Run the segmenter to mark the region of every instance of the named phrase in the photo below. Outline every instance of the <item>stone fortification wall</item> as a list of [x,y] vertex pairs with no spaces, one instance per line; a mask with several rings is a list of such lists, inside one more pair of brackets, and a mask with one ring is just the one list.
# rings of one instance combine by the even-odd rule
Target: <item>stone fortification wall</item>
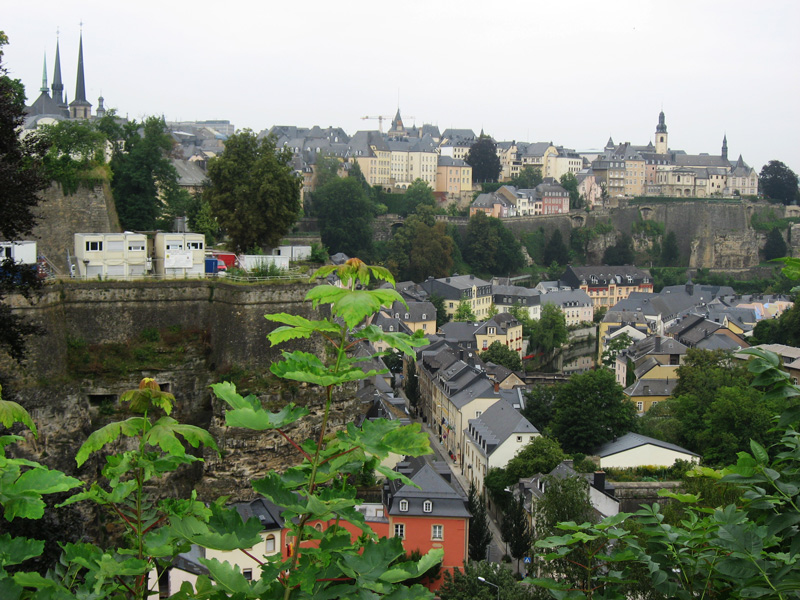
[[[279,325],[265,319],[263,314],[283,312],[321,318],[303,299],[311,285],[305,284],[245,286],[215,281],[178,280],[151,282],[66,282],[47,287],[43,296],[33,306],[18,297],[9,298],[18,311],[47,329],[43,336],[32,338],[26,380],[15,382],[6,397],[20,402],[33,416],[41,433],[38,439],[30,437],[14,451],[92,481],[104,464],[98,456],[77,471],[74,461],[75,453],[91,432],[110,421],[128,417],[118,400],[120,393],[137,387],[141,377],[153,377],[176,397],[176,419],[209,429],[224,453],[223,459],[206,451],[205,462],[161,483],[160,493],[186,495],[195,487],[206,501],[224,494],[240,500],[254,496],[250,481],[297,462],[297,457],[280,435],[225,427],[223,404],[213,398],[208,386],[216,377],[213,370],[233,366],[255,373],[266,373],[281,349],[300,349],[319,354],[325,351],[316,340],[294,342],[271,349],[265,335]],[[175,325],[185,329],[202,329],[207,333],[208,347],[190,349],[184,361],[166,370],[139,372],[113,380],[98,378],[77,381],[66,377],[67,348],[70,338],[81,338],[88,343],[123,342],[137,338],[144,328],[164,328]],[[275,381],[259,398],[273,410],[291,401],[308,407],[311,414],[296,425],[291,434],[300,442],[318,431],[324,405],[323,392],[317,387]],[[354,385],[334,400],[330,422],[334,429],[354,420],[363,408],[354,395]]]
[[39,254],[43,254],[63,273],[67,272],[67,252],[74,255],[74,233],[97,232],[119,232],[120,228],[109,185],[100,185],[90,189],[82,186],[78,188],[74,194],[64,195],[59,184],[54,183],[42,195],[42,199],[36,211],[38,223],[33,232],[34,237],[37,241]]

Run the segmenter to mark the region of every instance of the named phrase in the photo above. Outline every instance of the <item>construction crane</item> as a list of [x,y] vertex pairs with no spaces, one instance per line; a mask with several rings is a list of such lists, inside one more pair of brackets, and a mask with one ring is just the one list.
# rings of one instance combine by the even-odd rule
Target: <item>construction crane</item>
[[382,134],[382,124],[384,120],[390,120],[394,117],[388,116],[365,116],[360,119],[365,120],[378,120],[379,122],[379,130]]

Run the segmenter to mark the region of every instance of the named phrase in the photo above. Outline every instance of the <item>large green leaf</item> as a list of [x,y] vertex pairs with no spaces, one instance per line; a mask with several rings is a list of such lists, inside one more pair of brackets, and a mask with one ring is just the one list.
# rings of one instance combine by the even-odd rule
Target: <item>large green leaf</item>
[[408,561],[397,564],[387,569],[379,578],[380,580],[392,583],[398,583],[411,578],[417,577],[423,574],[435,565],[441,563],[443,559],[444,553],[444,549],[432,549],[421,557],[419,561]]
[[48,469],[44,467],[38,467],[23,472],[12,481],[8,482],[4,481],[0,495],[4,508],[4,517],[10,521],[16,517],[35,519],[41,518],[44,513],[45,504],[41,497],[42,495],[67,491],[83,484],[80,480],[66,475],[60,471]]
[[378,374],[377,370],[364,371],[348,361],[341,361],[338,371],[334,371],[325,365],[317,356],[304,352],[296,351],[291,353],[283,352],[284,360],[272,363],[269,370],[277,376],[286,379],[315,384],[325,387],[331,385],[340,385],[347,382],[361,380]]
[[161,417],[146,434],[145,442],[153,446],[159,446],[165,453],[177,456],[184,456],[185,450],[182,443],[176,438],[175,433],[179,434],[193,447],[197,448],[201,443],[206,447],[213,448],[219,455],[219,450],[213,437],[204,429],[192,425],[182,424],[171,417]]
[[227,562],[221,562],[216,559],[209,559],[202,557],[197,559],[208,568],[210,576],[216,583],[220,587],[228,593],[248,596],[251,589],[251,584],[243,575],[237,565],[233,565]]
[[295,339],[308,338],[315,333],[320,333],[341,334],[342,328],[335,323],[325,320],[318,320],[314,321],[295,315],[291,315],[286,313],[266,314],[265,319],[277,322],[284,323],[285,326],[279,327],[274,330],[267,335],[267,339],[273,346],[283,342]]
[[22,563],[26,560],[40,555],[44,548],[44,542],[42,541],[18,537],[13,537],[8,533],[0,535],[0,567],[5,567]]
[[425,338],[419,337],[400,332],[384,332],[379,326],[371,325],[359,330],[358,335],[365,338],[372,343],[381,342],[385,343],[390,347],[398,350],[409,356],[415,356],[415,348],[427,345],[430,342]]
[[232,427],[241,427],[253,430],[260,430],[281,429],[297,421],[301,418],[309,413],[308,409],[304,407],[299,407],[291,403],[274,413],[259,407],[254,409],[249,407],[245,408],[230,410],[226,411],[226,425]]
[[37,430],[35,424],[26,410],[22,406],[15,402],[0,399],[0,424],[9,429],[13,424],[18,422],[23,424],[31,430],[34,435],[37,435]]
[[243,523],[240,514],[235,510],[212,505],[213,516],[206,523],[194,516],[171,519],[169,527],[175,537],[184,539],[191,543],[207,548],[223,551],[251,548],[261,542],[260,533],[263,529],[259,520],[254,517]]
[[117,440],[121,435],[133,437],[141,433],[145,424],[145,419],[142,417],[133,417],[124,421],[111,423],[97,430],[90,435],[81,447],[76,455],[75,459],[79,467],[83,465],[91,453],[101,449],[107,444]]
[[301,513],[306,509],[306,504],[301,497],[286,485],[282,480],[281,476],[274,472],[270,472],[266,477],[252,482],[253,489],[263,495],[277,505],[294,512]]

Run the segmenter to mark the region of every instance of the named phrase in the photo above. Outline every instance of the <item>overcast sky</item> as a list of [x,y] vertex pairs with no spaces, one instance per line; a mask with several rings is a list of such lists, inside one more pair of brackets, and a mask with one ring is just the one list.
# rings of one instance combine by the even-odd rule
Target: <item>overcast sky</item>
[[800,4],[797,0],[659,1],[520,1],[426,0],[272,1],[98,1],[4,0],[0,27],[11,39],[3,60],[11,75],[24,81],[30,102],[38,96],[45,51],[51,84],[57,32],[60,28],[62,75],[70,102],[74,93],[80,22],[83,26],[87,96],[95,111],[98,97],[130,118],[164,114],[168,120],[225,119],[258,132],[273,125],[340,126],[351,135],[358,129],[377,129],[379,122],[360,119],[364,116],[393,116],[399,104],[406,125],[427,123],[486,132],[498,140],[548,141],[580,150],[602,148],[608,138],[644,145],[653,138],[659,110],[665,111],[671,149],[719,154],[723,135],[727,133],[730,159],[741,155],[755,169],[776,158],[800,174],[800,34]]

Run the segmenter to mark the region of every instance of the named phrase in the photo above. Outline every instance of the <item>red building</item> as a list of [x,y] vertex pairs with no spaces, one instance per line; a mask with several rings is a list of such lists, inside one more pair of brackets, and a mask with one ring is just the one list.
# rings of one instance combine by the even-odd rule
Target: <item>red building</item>
[[432,549],[444,549],[444,554],[440,578],[428,586],[432,590],[438,589],[444,581],[444,571],[461,568],[468,555],[469,514],[465,500],[449,483],[451,472],[445,463],[433,465],[420,458],[399,463],[396,470],[406,475],[418,488],[395,480],[386,485],[384,492],[385,513],[388,517],[389,533],[403,539],[403,545],[407,553],[417,549],[423,554]]

